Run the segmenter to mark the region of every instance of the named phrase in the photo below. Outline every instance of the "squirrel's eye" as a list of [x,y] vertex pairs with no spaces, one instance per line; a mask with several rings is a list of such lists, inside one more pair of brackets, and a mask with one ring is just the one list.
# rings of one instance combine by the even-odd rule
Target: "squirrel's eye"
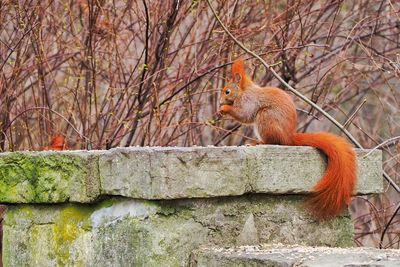
[[230,89],[226,89],[225,94],[228,95],[232,92],[231,91]]

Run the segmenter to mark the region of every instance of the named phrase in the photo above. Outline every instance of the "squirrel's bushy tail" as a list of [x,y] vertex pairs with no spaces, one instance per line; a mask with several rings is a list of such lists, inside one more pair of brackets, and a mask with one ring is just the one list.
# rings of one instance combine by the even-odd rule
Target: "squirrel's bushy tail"
[[311,146],[319,149],[326,154],[328,161],[327,167],[323,177],[314,187],[313,192],[307,206],[313,215],[320,219],[330,219],[340,214],[345,207],[350,204],[351,198],[356,184],[357,174],[356,155],[352,147],[344,138],[328,133],[296,133],[294,137],[294,144],[298,146]]

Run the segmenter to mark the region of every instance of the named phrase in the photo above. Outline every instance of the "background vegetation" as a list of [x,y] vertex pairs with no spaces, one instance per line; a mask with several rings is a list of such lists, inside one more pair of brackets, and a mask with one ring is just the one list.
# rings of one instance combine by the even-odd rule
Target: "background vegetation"
[[[92,0],[65,1],[43,0],[2,0],[0,6],[0,151],[42,150],[56,134],[65,135],[69,149],[107,149],[118,146],[151,146],[240,145],[253,136],[252,130],[229,120],[218,120],[219,91],[230,76],[229,66],[232,60],[240,56],[248,58],[247,65],[251,76],[258,84],[284,87],[257,61],[244,54],[218,24],[206,1]],[[400,2],[388,0],[332,0],[328,1],[316,0],[258,1],[230,0],[212,2],[223,22],[238,39],[268,62],[286,81],[345,125],[364,147],[371,148],[383,143],[385,171],[399,184],[400,88]],[[355,242],[359,245],[399,248],[400,239],[399,192],[388,185],[385,195],[373,198],[358,197],[354,200],[352,208],[357,234]],[[296,98],[299,117],[299,131],[312,131],[323,130],[342,134],[326,118]]]

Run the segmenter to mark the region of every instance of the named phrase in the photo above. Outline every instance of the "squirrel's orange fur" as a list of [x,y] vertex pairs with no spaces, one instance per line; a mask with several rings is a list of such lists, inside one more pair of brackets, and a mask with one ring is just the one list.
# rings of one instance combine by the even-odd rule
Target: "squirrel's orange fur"
[[220,112],[231,116],[238,121],[247,124],[253,124],[257,136],[262,144],[272,144],[298,146],[311,146],[319,149],[328,156],[328,165],[323,177],[315,186],[307,206],[312,214],[319,219],[329,219],[338,215],[350,203],[357,179],[356,156],[352,146],[343,138],[326,132],[312,133],[296,133],[297,117],[295,105],[291,97],[283,90],[272,87],[261,87],[252,82],[246,74],[243,60],[236,60],[232,67],[232,79],[223,89],[221,93],[221,105]]
[[66,145],[65,138],[63,135],[59,134],[60,135],[55,135],[52,140],[49,146],[44,147],[43,150],[48,150],[61,151],[66,149]]

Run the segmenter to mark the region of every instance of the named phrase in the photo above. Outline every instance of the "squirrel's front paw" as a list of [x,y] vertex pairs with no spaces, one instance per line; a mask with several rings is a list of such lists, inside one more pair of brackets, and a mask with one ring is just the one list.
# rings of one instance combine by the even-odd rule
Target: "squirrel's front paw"
[[227,105],[222,105],[219,112],[223,115],[226,114],[231,110],[231,106]]

